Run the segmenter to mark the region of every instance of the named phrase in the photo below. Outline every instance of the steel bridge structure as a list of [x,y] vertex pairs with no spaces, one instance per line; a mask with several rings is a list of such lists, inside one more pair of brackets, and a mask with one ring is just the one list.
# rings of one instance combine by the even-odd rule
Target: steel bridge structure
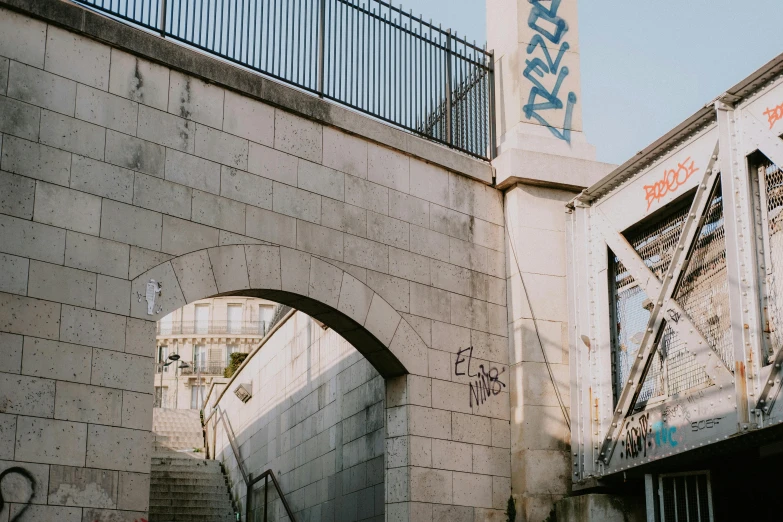
[[[679,456],[744,440],[760,446],[783,420],[783,399],[780,394],[783,362],[783,170],[783,81],[783,55],[714,101],[677,128],[570,202],[567,234],[569,291],[573,480],[575,489],[592,487],[625,473],[674,468]],[[691,508],[702,514],[686,520],[713,520],[707,480],[694,479]],[[671,487],[648,474],[648,520],[676,520],[662,503],[652,502],[658,515],[652,516],[651,490]]]

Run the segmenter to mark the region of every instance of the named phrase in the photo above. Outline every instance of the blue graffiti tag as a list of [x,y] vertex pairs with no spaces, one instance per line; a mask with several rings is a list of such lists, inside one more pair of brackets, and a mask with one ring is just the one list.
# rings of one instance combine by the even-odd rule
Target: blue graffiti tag
[[667,444],[673,447],[677,447],[678,442],[674,437],[677,430],[676,427],[669,427],[660,421],[653,424],[653,430],[655,437],[656,447],[662,447]]
[[[569,42],[561,42],[568,29],[568,22],[557,14],[562,0],[552,0],[549,9],[540,3],[547,0],[527,0],[533,5],[528,20],[528,26],[536,32],[527,48],[529,57],[539,46],[543,53],[544,60],[538,57],[526,60],[527,66],[522,75],[532,83],[527,105],[522,108],[527,119],[534,119],[548,128],[554,136],[570,144],[573,109],[578,99],[574,92],[568,92],[564,123],[561,131],[546,120],[538,111],[559,110],[565,106],[559,95],[563,82],[570,72],[568,67],[559,67],[565,54],[570,48]],[[555,84],[551,91],[545,87],[541,81],[546,75],[556,76]],[[544,38],[553,44],[560,46],[554,61]],[[543,27],[539,21],[543,21],[552,26],[552,30]],[[538,97],[544,98],[543,102],[537,102]]]

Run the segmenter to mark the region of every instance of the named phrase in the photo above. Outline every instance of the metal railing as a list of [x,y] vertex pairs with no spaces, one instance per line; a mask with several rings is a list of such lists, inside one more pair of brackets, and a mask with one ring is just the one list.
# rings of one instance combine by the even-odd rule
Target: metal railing
[[272,0],[73,0],[143,27],[343,105],[478,158],[491,160],[495,150],[493,53],[433,24],[380,0]]
[[261,336],[265,335],[268,330],[268,323],[265,321],[212,321],[173,321],[170,323],[165,323],[160,320],[157,324],[157,335],[186,335],[195,334],[208,335],[219,334],[252,335]]
[[198,374],[205,375],[223,375],[224,371],[227,366],[226,363],[218,362],[191,361],[187,363],[189,367],[182,368],[180,371],[180,375],[194,375]]
[[[268,522],[269,508],[271,502],[279,501],[286,515],[291,522],[297,521],[282,491],[279,483],[273,471],[269,469],[254,477],[246,471],[234,433],[226,414],[217,404],[205,419],[202,426],[206,447],[207,457],[214,460],[216,456],[217,434],[218,420],[222,425],[246,488],[245,522]],[[263,504],[261,510],[255,508],[253,500],[255,496],[261,497],[260,491],[254,491],[254,486],[262,481],[264,482],[263,491]],[[210,448],[209,427],[212,421],[212,444]],[[272,487],[270,499],[270,482]],[[201,416],[205,415],[204,409]]]

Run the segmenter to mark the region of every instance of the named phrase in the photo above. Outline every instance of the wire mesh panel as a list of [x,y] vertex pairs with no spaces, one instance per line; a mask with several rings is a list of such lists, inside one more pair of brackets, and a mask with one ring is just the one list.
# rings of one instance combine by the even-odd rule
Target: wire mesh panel
[[[715,351],[730,369],[734,367],[730,329],[724,224],[722,200],[719,186],[716,195],[710,203],[704,224],[698,233],[675,299]],[[612,256],[612,276],[615,323],[613,350],[615,400],[619,396],[628,377],[649,321],[652,302],[616,256]],[[638,401],[640,404],[658,397],[675,395],[708,382],[708,377],[703,367],[697,364],[671,324],[681,319],[673,312],[666,319],[667,323],[652,361]],[[661,281],[669,267],[689,211],[689,205],[684,205],[668,215],[626,234],[627,239],[657,278]]]
[[[614,301],[615,305],[615,324],[613,357],[614,361],[614,393],[617,400],[630,371],[639,348],[651,313],[643,304],[648,300],[647,295],[625,269],[618,259],[613,256],[615,291]],[[659,354],[655,352],[639,398],[640,403],[664,395],[663,370]]]
[[696,243],[675,299],[685,311],[713,349],[721,358],[728,368],[733,372],[734,360],[730,330],[730,315],[723,204],[720,185],[708,208],[705,221],[696,238]]
[[661,475],[659,479],[660,483],[659,491],[661,508],[661,522],[713,522],[713,515],[711,493],[708,473],[704,472],[669,475]]
[[761,196],[762,210],[762,230],[764,254],[764,274],[766,293],[766,314],[765,329],[768,333],[771,353],[775,353],[783,347],[783,171],[778,166],[767,160],[759,168],[759,179],[762,186]]
[[251,69],[298,87],[479,158],[490,159],[494,149],[493,98],[493,56],[486,49],[394,5],[377,0],[77,0],[81,3],[152,30]]

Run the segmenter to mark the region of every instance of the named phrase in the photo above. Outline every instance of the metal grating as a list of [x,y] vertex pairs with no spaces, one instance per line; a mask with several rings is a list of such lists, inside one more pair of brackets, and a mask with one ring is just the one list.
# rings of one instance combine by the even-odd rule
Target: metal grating
[[681,282],[676,299],[708,342],[713,350],[719,355],[727,367],[733,372],[734,360],[730,329],[730,314],[723,205],[720,184],[707,211],[705,222],[696,239],[696,243],[691,255],[687,270]]
[[[613,357],[614,369],[613,373],[614,383],[615,401],[618,399],[640,346],[643,334],[649,319],[650,311],[642,306],[647,296],[618,260],[614,258],[615,275],[614,279],[617,284],[615,288],[615,324]],[[664,394],[664,385],[661,360],[656,351],[638,401],[644,402]]]
[[[721,192],[719,187],[709,207],[705,221],[697,236],[687,269],[675,298],[697,328],[730,369],[734,367],[731,341],[723,211]],[[615,399],[618,398],[627,379],[650,316],[648,297],[616,256],[612,255],[612,276],[615,325],[613,348],[613,376]],[[647,375],[638,402],[643,403],[661,396],[671,396],[708,383],[708,376],[671,327],[666,326]],[[625,235],[628,240],[653,273],[661,280],[668,269],[686,218],[690,209],[688,205],[680,208],[665,217]],[[781,234],[781,261],[783,264],[783,234]]]
[[686,474],[664,475],[659,476],[659,489],[661,509],[661,522],[713,522],[713,516],[711,492],[709,475],[706,471]]
[[783,347],[783,271],[783,215],[783,170],[771,162],[767,162],[759,168],[759,178],[763,185],[762,211],[765,218],[761,221],[767,224],[762,230],[764,253],[764,275],[767,295],[765,328],[768,332],[771,351],[775,353]]

